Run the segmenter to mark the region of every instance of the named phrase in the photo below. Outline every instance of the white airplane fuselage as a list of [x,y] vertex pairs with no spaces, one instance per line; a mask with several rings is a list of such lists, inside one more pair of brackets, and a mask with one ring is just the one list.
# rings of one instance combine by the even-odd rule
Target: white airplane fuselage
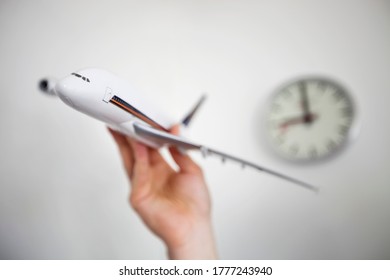
[[78,71],[58,81],[54,88],[55,94],[65,103],[71,107],[94,118],[98,119],[104,122],[111,128],[136,139],[152,147],[157,148],[162,146],[152,141],[143,138],[136,134],[134,130],[134,122],[146,124],[166,132],[174,123],[169,117],[159,111],[151,102],[146,100],[145,98],[125,81],[119,78],[115,75],[105,70],[93,68],[89,68]]

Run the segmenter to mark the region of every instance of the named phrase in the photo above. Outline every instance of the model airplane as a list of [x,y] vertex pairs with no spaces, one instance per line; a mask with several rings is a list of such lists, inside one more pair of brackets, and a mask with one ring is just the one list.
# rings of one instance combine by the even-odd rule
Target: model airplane
[[[129,136],[149,146],[157,149],[163,146],[175,146],[182,150],[199,150],[203,156],[214,155],[221,157],[222,161],[231,160],[240,163],[243,167],[248,166],[284,179],[314,191],[318,190],[316,187],[301,181],[241,159],[215,150],[189,140],[183,137],[171,134],[168,129],[175,123],[157,110],[138,93],[127,83],[113,74],[104,70],[93,68],[88,68],[72,73],[68,76],[58,81],[51,79],[42,79],[39,84],[40,89],[46,93],[57,96],[65,103],[71,107],[81,112],[91,116],[104,122],[112,129]],[[204,98],[203,96],[193,109],[182,121],[182,125],[187,126],[203,102]]]

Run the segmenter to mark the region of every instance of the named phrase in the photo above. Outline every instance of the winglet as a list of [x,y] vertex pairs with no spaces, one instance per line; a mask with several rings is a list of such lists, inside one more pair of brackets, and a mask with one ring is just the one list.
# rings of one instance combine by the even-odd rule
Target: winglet
[[188,126],[190,123],[193,117],[204,102],[206,98],[206,94],[203,94],[200,99],[190,112],[188,113],[182,121],[181,124],[184,126]]

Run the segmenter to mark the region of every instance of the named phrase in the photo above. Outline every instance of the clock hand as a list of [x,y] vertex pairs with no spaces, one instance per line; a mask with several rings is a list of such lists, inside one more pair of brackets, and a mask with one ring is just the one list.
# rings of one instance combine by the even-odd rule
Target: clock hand
[[314,121],[318,116],[315,114],[313,114],[309,113],[308,115],[291,118],[286,120],[278,126],[282,129],[287,129],[289,126],[303,123],[307,123],[307,119],[310,119],[310,122]]
[[310,112],[309,103],[308,97],[306,84],[302,81],[300,84],[300,92],[302,105],[303,113],[303,117],[304,123],[308,124],[312,123],[313,120],[312,115]]
[[303,123],[305,122],[304,117],[301,116],[297,117],[288,119],[279,125],[279,126],[281,129],[285,129],[292,125]]

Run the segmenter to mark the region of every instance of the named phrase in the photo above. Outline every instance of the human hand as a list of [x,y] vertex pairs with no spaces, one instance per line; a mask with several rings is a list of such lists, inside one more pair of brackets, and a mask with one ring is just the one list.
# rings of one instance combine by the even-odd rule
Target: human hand
[[[211,222],[211,203],[206,183],[201,169],[188,155],[184,155],[174,148],[169,149],[171,155],[179,168],[175,171],[164,159],[159,152],[117,132],[109,129],[119,148],[123,163],[131,183],[130,203],[148,227],[165,242],[168,248],[168,254],[171,259],[216,259],[216,251]],[[179,134],[177,125],[170,130],[174,134]]]

